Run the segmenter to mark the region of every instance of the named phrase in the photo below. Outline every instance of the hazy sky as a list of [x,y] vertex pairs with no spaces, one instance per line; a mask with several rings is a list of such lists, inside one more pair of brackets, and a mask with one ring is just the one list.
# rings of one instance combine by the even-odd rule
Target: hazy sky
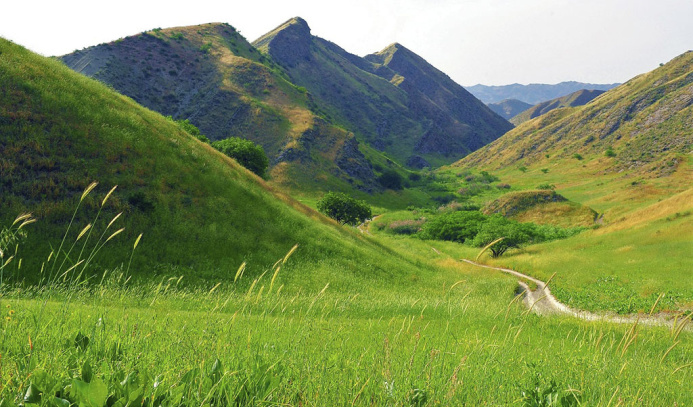
[[224,0],[165,1],[129,0],[109,1],[87,0],[4,0],[0,10],[0,35],[46,56],[58,55],[159,27],[163,28],[212,22],[226,22],[236,27],[250,42],[293,16],[303,17],[311,27],[313,34],[336,43],[348,51],[362,56],[379,50],[394,42],[399,42],[420,55],[463,85],[483,84],[496,85],[515,83],[554,83],[570,80],[597,83],[623,82],[638,74],[648,71],[693,47],[693,0],[373,0],[358,0],[333,2],[326,0]]

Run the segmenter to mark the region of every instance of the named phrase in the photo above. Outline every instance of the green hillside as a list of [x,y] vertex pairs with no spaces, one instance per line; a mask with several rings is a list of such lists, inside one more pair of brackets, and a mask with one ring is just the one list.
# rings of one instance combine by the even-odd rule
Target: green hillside
[[552,110],[567,107],[575,107],[585,105],[604,92],[600,90],[586,90],[584,89],[565,96],[538,104],[525,110],[510,118],[511,123],[518,125],[526,121],[547,113]]
[[[110,220],[118,213],[123,213],[108,232],[126,228],[102,252],[100,264],[87,272],[102,273],[104,268],[121,265],[129,258],[135,237],[144,233],[132,266],[138,276],[185,275],[188,282],[206,279],[232,280],[241,263],[248,262],[247,276],[258,275],[296,244],[300,247],[292,259],[299,267],[305,286],[312,286],[311,273],[319,268],[335,285],[365,273],[375,279],[406,271],[415,274],[419,268],[357,233],[340,227],[308,208],[278,192],[222,154],[185,133],[174,123],[95,81],[73,72],[59,62],[38,56],[3,39],[0,45],[0,145],[0,225],[8,226],[19,213],[30,211],[39,221],[30,228],[29,238],[19,256],[25,260],[12,276],[34,282],[42,276],[35,274],[52,249],[57,250],[84,188],[94,180],[100,184],[83,202],[68,236],[69,244],[90,221],[94,227],[91,240],[82,249],[83,239],[69,255],[68,264],[77,262],[79,252],[88,253]],[[104,206],[102,201],[109,190],[118,185]]]
[[[397,45],[395,49],[401,49],[394,61],[385,54],[394,53],[394,48],[364,59],[347,52],[335,44],[312,35],[306,21],[295,17],[252,43],[285,70],[293,83],[306,88],[323,111],[337,123],[353,131],[361,140],[386,153],[400,163],[419,168],[449,163],[499,136],[512,126],[494,114],[446,76],[412,53]],[[401,63],[392,69],[387,65]]]
[[300,191],[333,189],[349,191],[355,188],[370,193],[380,191],[370,164],[361,153],[358,143],[350,132],[334,126],[316,113],[316,107],[309,94],[289,82],[282,70],[248,43],[233,27],[227,24],[214,23],[195,26],[153,30],[105,44],[94,46],[64,56],[60,59],[74,70],[102,81],[146,107],[177,119],[187,119],[200,128],[201,132],[212,140],[235,136],[249,139],[261,145],[271,160],[270,174],[274,182],[285,188]]
[[[653,71],[636,77],[584,106],[556,110],[522,124],[495,142],[477,151],[443,172],[453,173],[472,169],[489,171],[516,190],[531,190],[539,187],[554,188],[562,197],[599,213],[592,229],[572,238],[543,245],[493,262],[532,273],[540,278],[547,278],[558,271],[554,282],[559,298],[578,308],[607,309],[633,312],[661,292],[666,292],[678,309],[690,309],[693,305],[693,279],[688,278],[693,262],[688,254],[693,248],[693,201],[692,197],[693,161],[691,154],[693,147],[693,52],[688,52]],[[552,213],[562,217],[563,212],[530,213],[527,219],[541,219]],[[485,199],[492,199],[504,192],[499,191]]]

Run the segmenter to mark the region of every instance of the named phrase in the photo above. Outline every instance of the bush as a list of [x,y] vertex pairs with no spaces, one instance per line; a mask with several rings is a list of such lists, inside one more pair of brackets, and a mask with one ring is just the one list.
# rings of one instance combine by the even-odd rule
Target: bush
[[317,204],[317,207],[320,212],[342,224],[357,225],[372,217],[372,212],[370,206],[363,201],[357,200],[343,193],[328,192]]
[[572,157],[578,160],[582,160],[583,158],[580,154],[576,153],[572,155]]
[[522,224],[518,222],[507,219],[501,215],[496,214],[488,218],[488,220],[482,224],[472,243],[474,246],[483,247],[502,237],[504,239],[489,248],[492,253],[492,257],[499,257],[509,249],[531,241],[533,236],[533,224]]
[[608,148],[605,152],[605,156],[608,157],[615,157],[616,155],[616,153],[610,148]]
[[378,178],[378,182],[384,187],[388,189],[397,190],[402,190],[403,180],[401,175],[395,171],[390,169],[386,169]]
[[167,119],[174,121],[178,124],[181,128],[192,136],[201,141],[209,144],[211,142],[205,135],[201,134],[199,128],[192,124],[188,119],[180,120],[173,120],[172,116],[167,116]]
[[421,231],[421,227],[425,220],[400,220],[398,221],[394,221],[388,225],[388,229],[391,233],[398,234],[411,235]]
[[235,159],[240,164],[251,171],[260,176],[264,176],[265,171],[269,165],[269,161],[262,147],[255,144],[252,141],[236,137],[231,137],[226,139],[217,141],[210,145],[230,157]]
[[427,222],[422,229],[420,236],[425,239],[448,240],[462,243],[475,237],[487,217],[480,212],[476,211],[458,211],[441,215]]
[[542,190],[555,190],[555,185],[553,184],[544,183],[537,186],[537,189]]

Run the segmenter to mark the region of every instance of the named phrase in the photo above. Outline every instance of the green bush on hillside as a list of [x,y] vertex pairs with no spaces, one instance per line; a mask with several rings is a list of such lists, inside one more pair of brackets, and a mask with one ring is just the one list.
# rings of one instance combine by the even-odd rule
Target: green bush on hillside
[[337,221],[341,224],[357,225],[372,217],[372,212],[370,206],[363,201],[357,200],[343,193],[328,192],[317,204],[317,207],[320,212]]
[[209,144],[210,140],[204,135],[200,132],[199,128],[190,122],[189,119],[179,120],[174,120],[171,116],[167,116],[167,119],[174,121],[185,131],[197,139],[201,141]]
[[403,180],[401,175],[395,171],[390,169],[386,169],[378,178],[378,182],[384,187],[388,189],[395,190],[401,190],[403,187]]
[[211,146],[237,161],[246,168],[258,175],[262,177],[269,165],[269,161],[262,147],[255,144],[252,141],[236,137],[229,137],[229,138],[213,142]]

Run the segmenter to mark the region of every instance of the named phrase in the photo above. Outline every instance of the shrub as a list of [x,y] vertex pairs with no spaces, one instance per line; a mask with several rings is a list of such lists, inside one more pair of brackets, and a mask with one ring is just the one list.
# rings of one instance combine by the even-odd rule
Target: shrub
[[411,235],[421,231],[421,227],[425,220],[400,220],[398,221],[394,221],[388,225],[388,230],[393,233],[398,234]]
[[388,189],[397,190],[402,190],[403,180],[401,175],[395,171],[390,169],[386,169],[378,178],[379,183],[384,187]]
[[427,239],[448,240],[462,243],[469,239],[473,239],[479,231],[483,223],[487,217],[480,212],[476,211],[458,211],[441,215],[427,222],[423,227],[421,233],[421,237]]
[[543,168],[542,167],[541,172],[545,174],[549,172],[549,169],[547,168]]
[[546,183],[545,183],[537,186],[537,189],[542,190],[555,190],[555,185]]
[[240,164],[251,171],[260,176],[264,176],[265,171],[269,165],[269,161],[262,147],[255,144],[252,141],[236,137],[229,137],[229,138],[214,142],[210,145],[230,157],[235,159]]
[[521,224],[518,222],[507,219],[501,215],[498,214],[490,216],[487,221],[483,223],[474,238],[472,244],[478,247],[483,247],[502,237],[503,239],[489,248],[492,253],[492,257],[498,257],[505,253],[510,248],[519,246],[532,240],[532,224]]
[[608,157],[615,157],[616,155],[616,153],[610,148],[608,148],[605,152],[605,156]]
[[584,158],[578,153],[574,153],[572,157],[578,160],[582,160]]
[[499,189],[509,189],[512,187],[509,184],[505,183],[500,183],[495,186]]
[[182,129],[192,136],[201,141],[209,144],[210,141],[205,135],[201,134],[199,128],[190,122],[189,119],[179,120],[174,120],[171,116],[167,116],[166,119],[173,121],[179,125]]
[[357,225],[372,217],[372,212],[370,206],[363,201],[357,200],[343,193],[328,192],[317,204],[317,207],[320,212],[342,224]]
[[527,171],[527,167],[525,166],[520,166],[519,168],[518,166],[518,170],[524,173]]
[[410,181],[414,181],[415,182],[421,180],[421,175],[418,173],[413,172],[409,174],[408,177]]

